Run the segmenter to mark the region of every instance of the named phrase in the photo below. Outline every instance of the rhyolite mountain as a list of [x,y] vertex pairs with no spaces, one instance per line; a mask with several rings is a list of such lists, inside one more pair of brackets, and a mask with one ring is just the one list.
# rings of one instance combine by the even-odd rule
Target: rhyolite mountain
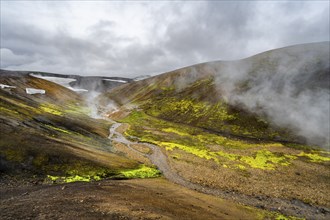
[[[329,41],[287,47],[268,51],[245,59],[234,61],[215,61],[183,68],[149,78],[130,79],[118,77],[88,77],[29,71],[0,70],[0,121],[1,125],[0,140],[0,219],[37,218],[120,218],[127,219],[142,218],[155,219],[164,217],[171,219],[183,218],[210,219],[293,219],[297,217],[311,219],[330,219],[329,182],[330,178],[329,128]],[[32,88],[41,93],[29,94],[26,88]]]
[[88,92],[88,91],[97,92],[104,92],[109,90],[119,85],[126,83],[132,82],[133,79],[121,77],[116,77],[94,76],[82,76],[73,74],[69,75],[60,74],[44,72],[32,71],[14,71],[4,70],[0,69],[0,74],[2,77],[7,76],[12,77],[17,76],[26,76],[30,75],[35,77],[47,79],[51,81],[55,79],[65,79],[69,80],[68,85],[74,89],[80,90]]
[[[31,76],[29,72],[21,72],[1,70],[0,75],[0,84],[12,87],[0,89],[0,107],[1,111],[0,120],[1,124],[0,141],[0,172],[33,175],[72,176],[80,175],[89,178],[112,175],[122,168],[127,168],[138,167],[138,163],[113,154],[114,150],[108,143],[108,136],[109,122],[102,120],[97,120],[88,116],[90,111],[83,96],[65,87],[43,79]],[[44,90],[46,94],[27,94],[26,88],[33,88]],[[54,74],[48,74],[44,73],[44,75],[55,77]],[[57,76],[63,78],[63,74]],[[66,76],[72,78],[76,76]]]
[[244,59],[236,61],[218,61],[200,64],[180,69],[140,81],[118,86],[106,95],[121,105],[129,103],[139,105],[150,115],[163,119],[171,121],[199,127],[219,134],[263,140],[274,140],[313,144],[329,148],[329,131],[330,73],[329,42],[322,42],[293,46],[269,51]]

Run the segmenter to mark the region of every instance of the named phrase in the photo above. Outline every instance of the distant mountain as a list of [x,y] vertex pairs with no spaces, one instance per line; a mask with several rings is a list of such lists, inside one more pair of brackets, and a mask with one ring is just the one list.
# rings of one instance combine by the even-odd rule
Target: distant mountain
[[29,75],[51,81],[64,86],[79,93],[91,91],[96,92],[104,92],[109,90],[119,85],[134,81],[132,79],[120,77],[91,76],[69,75],[58,74],[54,73],[39,72],[33,71],[18,71],[0,70],[0,74],[3,76],[14,76]]

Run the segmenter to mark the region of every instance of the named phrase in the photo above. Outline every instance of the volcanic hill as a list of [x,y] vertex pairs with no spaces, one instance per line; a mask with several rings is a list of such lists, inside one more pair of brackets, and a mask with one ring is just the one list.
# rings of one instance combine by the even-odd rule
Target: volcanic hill
[[242,60],[232,61],[216,61],[187,67],[138,81],[117,77],[86,77],[35,72],[0,71],[0,106],[1,110],[0,155],[0,219],[57,218],[168,219],[328,219],[330,215],[330,190],[329,116],[330,76],[329,41],[288,47],[265,52]]

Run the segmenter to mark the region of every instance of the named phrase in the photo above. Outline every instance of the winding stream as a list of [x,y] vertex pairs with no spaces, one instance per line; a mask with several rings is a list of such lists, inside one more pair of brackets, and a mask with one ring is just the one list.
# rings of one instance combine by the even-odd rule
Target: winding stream
[[[153,164],[157,166],[157,168],[161,171],[165,178],[166,178],[172,182],[182,185],[186,186],[191,184],[193,184],[185,180],[171,169],[167,160],[167,159],[166,155],[162,152],[158,146],[148,143],[132,142],[125,138],[121,133],[116,131],[116,129],[122,125],[121,123],[116,123],[110,128],[110,132],[109,139],[126,145],[129,149],[143,156],[148,158]],[[130,146],[134,144],[141,144],[147,147],[152,151],[151,154],[144,154]],[[200,185],[196,185],[197,188]]]
[[[299,200],[292,200],[268,197],[266,196],[251,196],[233,191],[223,191],[223,190],[206,187],[186,180],[175,172],[170,166],[166,156],[157,145],[139,142],[133,142],[127,139],[116,129],[123,124],[115,122],[110,129],[109,139],[123,144],[136,153],[148,158],[162,173],[165,178],[172,182],[197,191],[207,194],[215,195],[224,199],[233,200],[240,203],[273,211],[279,211],[287,215],[292,215],[304,217],[308,219],[330,219],[330,210],[325,207],[312,206],[312,205],[304,203]],[[147,147],[152,151],[151,154],[145,154],[137,150],[132,147],[133,144],[141,144]]]

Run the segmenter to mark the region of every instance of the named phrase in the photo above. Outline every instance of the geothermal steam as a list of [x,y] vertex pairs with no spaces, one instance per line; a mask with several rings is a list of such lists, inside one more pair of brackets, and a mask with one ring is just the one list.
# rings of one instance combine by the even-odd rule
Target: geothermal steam
[[296,134],[305,138],[308,143],[318,145],[329,148],[330,118],[329,120],[330,111],[329,52],[329,42],[323,43],[309,44],[290,47],[267,52],[255,56],[244,60],[223,62],[215,62],[208,65],[215,73],[215,83],[220,94],[230,103],[236,105],[238,104],[249,110],[265,116],[271,121],[277,125],[282,127],[289,128]]

